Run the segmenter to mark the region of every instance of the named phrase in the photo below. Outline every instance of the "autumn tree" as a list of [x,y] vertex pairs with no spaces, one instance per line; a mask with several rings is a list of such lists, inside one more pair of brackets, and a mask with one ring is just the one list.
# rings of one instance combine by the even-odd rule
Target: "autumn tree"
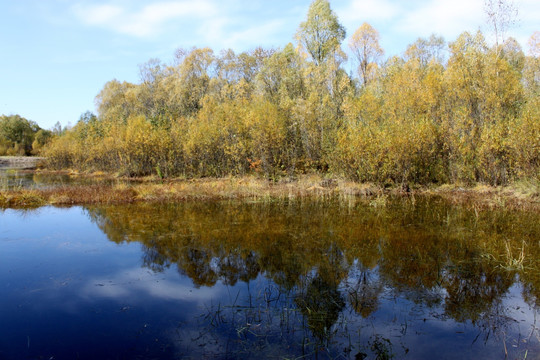
[[95,101],[99,118],[112,123],[125,123],[130,115],[135,113],[138,106],[137,91],[136,85],[128,82],[121,82],[115,79],[106,83],[100,93],[96,96]]
[[447,108],[445,117],[452,135],[451,147],[454,155],[454,175],[460,179],[470,181],[485,181],[498,184],[507,182],[512,173],[512,167],[510,163],[509,121],[519,116],[520,106],[523,100],[523,90],[519,73],[514,70],[509,62],[501,56],[497,49],[489,49],[482,34],[478,32],[474,37],[465,32],[450,46],[452,54],[445,75],[447,89]]
[[324,63],[328,57],[335,53],[338,49],[346,34],[345,28],[340,24],[336,15],[331,9],[328,0],[314,0],[311,4],[309,8],[306,21],[301,23],[296,34],[297,40],[301,49],[307,53],[317,65]]
[[300,97],[304,97],[306,92],[305,85],[305,80],[301,70],[304,66],[305,61],[295,50],[293,45],[290,43],[281,50],[274,53],[269,57],[264,60],[256,78],[258,93],[273,103],[278,105],[284,110],[289,111],[295,100]]
[[378,61],[384,53],[383,49],[379,46],[379,34],[369,23],[363,23],[354,33],[349,42],[349,47],[356,58],[359,65],[358,68],[358,73],[365,87],[372,77]]
[[164,81],[169,77],[170,69],[158,59],[154,58],[145,63],[140,65],[139,69],[141,82],[137,90],[137,98],[140,106],[136,112],[144,114],[147,119],[153,123],[167,124],[171,116],[168,110],[167,103],[167,98],[168,94],[164,90]]
[[405,52],[405,58],[408,60],[413,59],[417,59],[422,67],[427,66],[432,61],[442,64],[444,63],[445,57],[446,44],[444,38],[433,34],[428,38],[419,38],[412,44],[408,46]]
[[513,69],[515,71],[520,74],[522,73],[525,63],[525,55],[523,51],[521,46],[517,40],[512,37],[508,37],[500,47],[499,52],[499,56],[508,62]]
[[528,44],[529,45],[528,54],[525,58],[523,73],[523,81],[526,97],[526,101],[522,107],[520,116],[516,120],[512,127],[511,139],[512,139],[513,157],[515,169],[519,178],[529,177],[533,178],[540,179],[540,75],[540,32],[536,31],[530,38]]
[[189,51],[178,49],[175,55],[178,65],[172,70],[172,76],[168,77],[165,85],[168,96],[167,106],[172,109],[175,116],[188,116],[196,114],[197,111],[201,109],[203,99],[209,90],[212,72],[214,71],[216,58],[212,49],[208,48],[194,48]]
[[487,18],[487,22],[493,32],[495,40],[495,47],[498,48],[500,44],[504,43],[506,32],[515,23],[518,12],[517,8],[511,0],[484,0],[484,10]]
[[529,48],[528,55],[525,60],[524,73],[524,80],[526,89],[527,89],[533,97],[536,93],[536,98],[540,92],[540,31],[536,31],[530,38],[528,42]]
[[254,50],[237,54],[231,49],[222,51],[216,61],[216,68],[217,76],[213,79],[215,84],[213,96],[216,96],[224,100],[233,98],[239,96],[246,98],[250,97],[257,87],[256,78],[264,64],[265,60],[273,54],[275,50],[266,50],[259,47]]

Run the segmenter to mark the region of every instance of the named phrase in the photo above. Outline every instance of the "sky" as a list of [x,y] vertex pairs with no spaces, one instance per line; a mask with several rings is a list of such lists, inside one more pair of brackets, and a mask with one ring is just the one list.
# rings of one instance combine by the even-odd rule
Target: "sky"
[[[82,113],[89,111],[95,112],[95,98],[106,82],[114,79],[139,83],[139,67],[153,57],[170,64],[177,48],[210,47],[216,52],[230,48],[237,52],[248,51],[260,46],[264,48],[282,48],[293,40],[299,25],[305,19],[311,0],[43,0],[0,0],[0,115],[18,114],[37,123],[43,128],[50,129],[59,121],[63,126],[76,123]],[[464,31],[475,32],[482,29],[489,41],[491,32],[486,22],[483,0],[330,0],[331,6],[346,29],[348,37],[364,22],[371,24],[380,34],[380,42],[385,51],[385,56],[402,55],[407,46],[420,37],[428,37],[432,34],[442,36],[448,41],[453,41]],[[540,31],[540,0],[513,0],[518,12],[516,23],[507,33],[517,39],[526,52],[528,38],[536,31]],[[343,43],[346,49],[348,38]]]

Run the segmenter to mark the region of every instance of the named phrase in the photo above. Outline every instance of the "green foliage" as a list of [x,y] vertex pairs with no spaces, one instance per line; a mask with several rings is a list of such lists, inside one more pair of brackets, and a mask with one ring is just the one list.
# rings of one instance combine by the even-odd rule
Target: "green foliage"
[[[314,0],[297,34],[298,50],[291,44],[276,50],[257,49],[237,54],[230,49],[217,54],[208,48],[177,51],[172,65],[153,59],[141,66],[141,84],[113,81],[107,82],[96,98],[98,116],[86,112],[70,131],[55,130],[56,137],[45,151],[52,168],[73,168],[84,171],[104,171],[136,176],[157,174],[161,177],[182,176],[194,177],[240,175],[254,173],[272,179],[310,171],[329,172],[359,181],[369,181],[383,184],[481,182],[497,185],[523,178],[540,179],[539,34],[532,35],[529,56],[524,55],[518,43],[510,38],[500,45],[489,47],[482,33],[470,34],[465,32],[447,46],[444,39],[433,35],[410,45],[402,57],[395,56],[382,63],[378,32],[368,24],[362,24],[349,43],[360,67],[357,79],[350,77],[342,67],[345,57],[339,47],[346,33],[326,0]],[[29,143],[20,139],[16,149],[8,137],[0,138],[0,151],[39,151],[51,136],[38,130]]]
[[323,63],[339,49],[341,43],[346,35],[345,28],[340,24],[336,15],[331,9],[328,0],[314,0],[311,4],[309,8],[306,21],[301,23],[297,32],[296,36],[300,46],[314,61],[318,65]]
[[0,118],[0,155],[20,156],[38,154],[43,146],[48,143],[52,135],[50,131],[41,129],[35,122],[26,119],[18,115],[12,115],[8,116],[2,115]]

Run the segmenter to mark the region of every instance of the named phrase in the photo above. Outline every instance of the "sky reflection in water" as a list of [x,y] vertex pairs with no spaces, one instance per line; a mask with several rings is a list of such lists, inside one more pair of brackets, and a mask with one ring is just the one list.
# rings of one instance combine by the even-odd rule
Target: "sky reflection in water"
[[390,199],[384,208],[375,208],[361,201],[301,201],[289,203],[187,203],[172,205],[145,204],[83,208],[42,208],[32,211],[7,210],[0,213],[0,304],[0,359],[41,358],[49,359],[98,358],[109,359],[203,357],[219,358],[286,357],[373,359],[396,358],[426,359],[499,358],[534,358],[540,356],[539,334],[537,319],[539,299],[538,260],[540,256],[538,214],[500,210],[476,212],[467,208],[451,207],[439,201]]

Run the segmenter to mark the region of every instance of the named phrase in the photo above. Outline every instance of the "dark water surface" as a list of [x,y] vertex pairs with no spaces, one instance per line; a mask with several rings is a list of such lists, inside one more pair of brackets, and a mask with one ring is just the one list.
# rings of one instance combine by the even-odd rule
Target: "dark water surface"
[[438,199],[387,199],[383,201],[355,200],[300,201],[272,203],[220,202],[58,208],[46,207],[30,211],[4,210],[0,215],[0,359],[94,359],[261,358],[414,359],[540,359],[539,307],[540,303],[540,226],[538,213],[503,210],[483,210],[449,205]]

